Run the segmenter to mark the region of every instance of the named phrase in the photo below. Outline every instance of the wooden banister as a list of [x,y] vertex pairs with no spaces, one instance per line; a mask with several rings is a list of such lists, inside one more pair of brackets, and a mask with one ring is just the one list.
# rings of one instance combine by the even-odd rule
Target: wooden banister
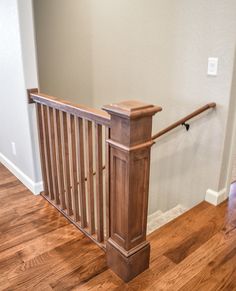
[[76,105],[71,102],[59,99],[55,97],[51,96],[41,93],[35,93],[37,89],[31,89],[31,92],[29,89],[28,91],[30,95],[30,99],[34,101],[35,103],[39,103],[56,109],[62,111],[75,115],[79,117],[84,118],[87,120],[90,120],[102,125],[109,126],[110,124],[110,119],[109,115],[105,112],[101,110],[87,107],[83,105]]
[[183,118],[174,123],[157,133],[152,136],[152,140],[154,140],[158,138],[172,130],[181,125],[185,124],[185,122],[197,116],[205,111],[216,107],[216,103],[209,103],[204,106],[200,108]]
[[152,128],[152,116],[162,109],[159,107],[134,101],[128,101],[117,104],[108,105],[103,108],[106,112],[71,103],[40,93],[35,89],[28,91],[29,97],[36,105],[44,191],[42,195],[68,219],[86,235],[107,252],[107,265],[126,282],[130,280],[149,267],[150,246],[146,239],[150,158],[150,152],[153,141],[151,136]]
[[109,187],[104,185],[107,180],[108,172],[109,168],[108,163],[107,147],[105,140],[110,127],[110,115],[102,110],[90,108],[82,105],[77,105],[40,93],[36,88],[27,90],[30,103],[36,103],[41,160],[41,164],[44,187],[43,196],[72,222],[78,228],[102,248],[105,249],[105,241],[109,232],[109,213],[108,215],[109,207]]

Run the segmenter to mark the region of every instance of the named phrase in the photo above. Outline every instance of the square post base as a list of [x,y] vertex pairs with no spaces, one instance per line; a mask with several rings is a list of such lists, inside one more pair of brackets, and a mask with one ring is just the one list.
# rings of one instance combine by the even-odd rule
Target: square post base
[[149,268],[150,250],[150,245],[148,242],[145,246],[129,256],[128,257],[123,254],[112,244],[108,241],[106,246],[107,252],[107,261],[108,267],[118,275],[123,281],[128,282],[138,275],[144,271]]

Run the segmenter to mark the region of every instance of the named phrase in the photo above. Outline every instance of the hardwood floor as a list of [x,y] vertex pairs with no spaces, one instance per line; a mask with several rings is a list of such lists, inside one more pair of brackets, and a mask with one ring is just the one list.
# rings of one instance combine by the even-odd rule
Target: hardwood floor
[[7,170],[0,163],[0,290],[152,290],[236,290],[236,183],[232,187],[230,200],[216,207],[204,202],[200,204],[173,221],[151,234],[148,238],[151,243],[151,260],[150,269],[146,271],[128,284],[123,283],[112,271],[107,268],[104,252],[87,238],[71,224],[56,210],[40,196],[34,196]]

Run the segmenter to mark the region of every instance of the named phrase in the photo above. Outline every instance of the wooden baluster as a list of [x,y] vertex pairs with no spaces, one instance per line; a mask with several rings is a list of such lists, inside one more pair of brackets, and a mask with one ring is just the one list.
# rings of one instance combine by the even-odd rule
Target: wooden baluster
[[85,124],[85,133],[86,145],[87,149],[86,154],[87,175],[87,181],[88,201],[88,221],[89,231],[92,236],[95,232],[95,224],[94,203],[94,187],[93,166],[93,138],[92,133],[93,135],[92,128],[92,122],[87,120]]
[[[110,171],[110,148],[108,143],[106,142],[105,148],[106,147],[105,166],[105,187],[106,187],[105,191],[105,195],[106,199],[105,203],[106,215],[105,213],[106,221],[106,239],[107,241],[110,236],[110,196],[110,183],[109,179]],[[106,141],[110,139],[110,129],[111,128],[107,127],[105,133],[105,135]]]
[[61,126],[60,113],[58,110],[54,109],[53,112],[54,116],[54,129],[55,135],[56,155],[57,172],[58,176],[58,185],[60,201],[61,208],[64,209],[66,208],[65,200],[64,183],[63,176],[64,178],[63,171],[62,152],[62,147],[61,130]]
[[38,130],[39,142],[40,156],[41,160],[42,178],[43,176],[44,193],[47,197],[48,195],[49,190],[49,186],[47,174],[47,169],[46,162],[47,164],[47,159],[45,151],[45,141],[44,122],[42,115],[43,114],[42,109],[43,105],[39,104],[36,104],[36,108],[38,124]]
[[72,191],[71,189],[72,199],[72,203],[74,218],[75,221],[79,221],[80,218],[79,211],[78,188],[77,175],[77,155],[76,144],[75,123],[75,119],[74,115],[69,115],[68,118],[68,130],[69,150],[70,171],[70,174]]
[[48,120],[49,138],[50,154],[51,158],[51,162],[52,178],[54,195],[55,203],[58,204],[60,203],[59,196],[58,184],[57,179],[57,171],[56,160],[55,141],[54,125],[53,114],[53,108],[48,107],[47,110],[48,116]]
[[41,107],[42,113],[43,128],[44,142],[44,148],[45,154],[46,168],[48,184],[49,199],[52,200],[54,199],[54,195],[52,177],[52,171],[51,158],[50,149],[49,132],[48,127],[49,129],[48,122],[47,105],[42,105],[42,109]]
[[107,265],[122,278],[126,282],[130,280],[149,267],[150,246],[146,239],[147,214],[150,159],[150,149],[153,143],[151,138],[152,124],[152,116],[161,109],[160,108],[138,102],[127,101],[119,104],[105,106],[104,108],[111,116],[111,136],[108,141],[110,150],[110,237],[107,242]]
[[66,206],[67,210],[67,214],[70,216],[73,214],[72,207],[71,193],[70,180],[70,174],[69,155],[68,135],[67,117],[67,113],[63,112],[62,112],[60,116],[61,120],[62,130],[62,157],[63,165],[64,181]]
[[97,219],[97,238],[98,242],[102,242],[104,239],[104,232],[103,203],[103,173],[102,152],[102,126],[98,124],[95,124],[95,146],[96,166],[96,199]]
[[84,157],[85,153],[84,152],[84,143],[83,124],[83,119],[78,117],[77,122],[77,127],[78,139],[77,148],[78,158],[79,178],[79,193],[80,203],[81,223],[81,227],[85,228],[87,226],[86,207],[86,202],[85,183],[85,174]]

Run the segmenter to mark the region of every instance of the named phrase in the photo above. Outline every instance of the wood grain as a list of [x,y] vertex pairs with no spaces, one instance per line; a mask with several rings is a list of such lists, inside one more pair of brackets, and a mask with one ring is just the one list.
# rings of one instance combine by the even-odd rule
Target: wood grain
[[[50,199],[54,199],[54,192],[53,185],[52,174],[51,155],[50,150],[49,133],[47,107],[43,105],[42,105],[41,109],[42,117],[42,124],[44,147],[45,156],[46,170],[48,185],[48,192]],[[45,193],[46,195],[48,194],[46,193]]]
[[61,112],[60,118],[61,116],[62,136],[62,152],[63,170],[64,176],[65,196],[65,200],[67,213],[70,217],[73,213],[72,208],[71,187],[70,171],[69,156],[69,151],[68,132],[67,113],[63,112]]
[[107,132],[107,139],[108,147],[107,158],[109,161],[109,178],[107,187],[110,187],[108,200],[109,206],[109,210],[108,214],[109,220],[109,238],[107,241],[107,258],[108,266],[127,283],[149,267],[150,251],[150,245],[146,238],[146,230],[148,210],[148,200],[150,157],[151,146],[153,143],[151,138],[152,124],[152,117],[159,109],[151,105],[136,101],[128,101],[103,107],[111,116],[110,138]]
[[76,131],[78,135],[77,144],[78,163],[78,167],[79,187],[79,195],[80,203],[81,223],[81,227],[84,228],[87,226],[86,202],[85,183],[85,165],[84,161],[85,157],[84,146],[84,140],[83,123],[83,119],[78,117],[77,122]]
[[85,131],[86,149],[87,147],[86,156],[87,176],[87,181],[88,201],[88,221],[89,231],[92,236],[95,232],[95,223],[94,194],[94,185],[93,164],[93,139],[92,122],[90,121],[86,121],[85,126]]
[[150,268],[127,284],[117,277],[106,265],[105,253],[70,223],[53,207],[40,196],[34,196],[4,167],[0,164],[0,255],[0,290],[123,290],[191,290],[195,291],[202,290],[236,290],[236,284],[236,183],[231,188],[231,194],[229,200],[216,207],[204,202],[195,207],[148,236],[152,248]]
[[54,109],[53,114],[54,112],[54,126],[56,151],[56,162],[57,166],[58,182],[59,195],[61,208],[66,210],[65,195],[64,176],[63,168],[62,151],[62,143],[61,122],[60,113],[59,111]]
[[78,182],[77,177],[78,173],[77,164],[77,158],[76,137],[76,120],[74,115],[68,114],[68,131],[69,151],[69,158],[70,170],[70,174],[71,182],[70,180],[71,188],[71,193],[73,212],[73,217],[76,222],[79,221],[80,217],[79,208],[78,187]]
[[56,154],[55,143],[54,123],[53,112],[53,108],[47,107],[48,121],[48,137],[49,143],[50,155],[51,161],[50,159],[51,165],[51,176],[53,187],[53,193],[52,198],[55,199],[55,203],[58,204],[60,203],[59,198],[59,194],[57,176]]
[[38,124],[38,129],[39,143],[40,155],[42,174],[44,186],[44,191],[45,195],[48,195],[48,191],[49,183],[47,175],[47,159],[45,151],[45,138],[43,122],[43,115],[42,109],[43,105],[39,104],[37,104],[36,109]]
[[73,104],[73,103],[66,100],[62,100],[52,96],[47,95],[42,93],[38,93],[33,91],[32,93],[29,93],[31,98],[30,99],[37,103],[43,104],[52,108],[58,109],[58,110],[72,114],[85,119],[93,121],[101,125],[110,126],[110,116],[105,112],[101,110],[93,108],[90,108],[83,105],[79,105]]
[[216,103],[212,102],[213,103],[209,103],[203,106],[191,113],[172,124],[160,131],[152,136],[153,141],[154,140],[162,136],[171,131],[177,127],[182,125],[186,123],[189,120],[193,118],[210,109],[212,109],[216,107]]
[[97,212],[96,210],[97,216],[97,238],[98,242],[102,242],[104,239],[104,218],[103,197],[103,175],[102,148],[102,126],[96,123],[95,128],[95,146],[96,166],[96,206]]

